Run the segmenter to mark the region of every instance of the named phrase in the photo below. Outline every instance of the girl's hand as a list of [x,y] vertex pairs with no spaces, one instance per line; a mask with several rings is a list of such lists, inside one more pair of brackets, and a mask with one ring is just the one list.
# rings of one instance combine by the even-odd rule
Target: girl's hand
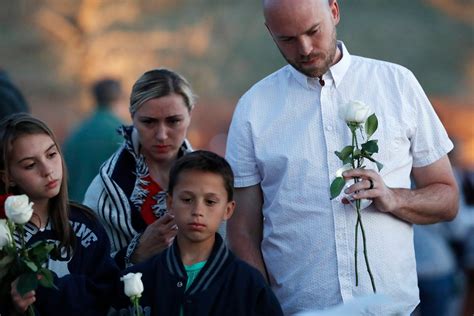
[[141,262],[159,253],[171,245],[177,233],[177,227],[174,221],[174,216],[168,213],[167,213],[147,227],[141,237],[138,245],[132,257],[132,261],[135,263]]
[[17,292],[18,277],[16,280],[11,283],[11,295],[15,310],[20,313],[25,313],[28,307],[35,302],[36,298],[35,295],[35,291],[31,291],[22,296]]

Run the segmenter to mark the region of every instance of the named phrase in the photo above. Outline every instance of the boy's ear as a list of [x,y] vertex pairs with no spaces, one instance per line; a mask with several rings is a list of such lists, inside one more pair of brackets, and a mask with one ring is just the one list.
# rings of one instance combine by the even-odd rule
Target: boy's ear
[[236,201],[231,201],[227,203],[226,210],[224,215],[223,220],[228,220],[232,215],[234,211],[236,203],[234,202]]

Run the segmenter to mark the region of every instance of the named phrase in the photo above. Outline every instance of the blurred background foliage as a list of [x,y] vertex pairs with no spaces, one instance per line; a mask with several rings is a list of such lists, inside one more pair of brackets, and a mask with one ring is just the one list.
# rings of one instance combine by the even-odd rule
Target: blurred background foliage
[[[0,68],[4,68],[24,93],[34,113],[48,122],[62,139],[83,118],[92,110],[93,103],[88,89],[92,82],[105,76],[120,78],[128,95],[134,81],[146,70],[157,67],[167,67],[176,70],[189,79],[199,97],[189,137],[196,148],[205,148],[223,153],[227,129],[236,101],[252,84],[285,64],[265,28],[259,0],[59,0],[0,0]],[[435,106],[448,131],[462,146],[462,163],[474,166],[474,35],[474,0],[340,0],[341,20],[338,29],[338,37],[345,42],[351,53],[398,63],[412,69]]]

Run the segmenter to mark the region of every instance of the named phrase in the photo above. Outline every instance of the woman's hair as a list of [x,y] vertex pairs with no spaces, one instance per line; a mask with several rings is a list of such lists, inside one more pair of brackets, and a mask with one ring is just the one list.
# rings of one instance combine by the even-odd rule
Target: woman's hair
[[167,69],[162,68],[160,69],[154,69],[146,72],[137,80],[132,89],[130,100],[130,108],[129,108],[132,118],[141,105],[150,100],[166,96],[174,93],[182,96],[185,102],[185,104],[189,112],[194,108],[196,96],[193,93],[190,85],[185,78],[177,73]]
[[9,159],[12,149],[13,142],[18,138],[25,135],[31,135],[44,134],[49,136],[54,142],[61,157],[62,163],[63,175],[58,195],[50,199],[49,204],[49,216],[53,226],[57,232],[60,249],[64,247],[68,251],[74,248],[74,243],[75,237],[69,222],[69,213],[67,183],[67,178],[64,160],[58,143],[53,133],[45,123],[29,114],[25,113],[17,113],[5,117],[0,123],[0,170],[3,174],[0,180],[0,194],[23,194],[22,189],[17,186],[10,186],[10,172]]

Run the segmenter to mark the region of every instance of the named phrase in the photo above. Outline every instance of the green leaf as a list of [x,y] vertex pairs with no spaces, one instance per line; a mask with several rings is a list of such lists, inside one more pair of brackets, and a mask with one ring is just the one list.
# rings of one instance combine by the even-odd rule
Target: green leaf
[[336,156],[343,162],[349,158],[353,151],[354,146],[345,146],[342,150],[341,152],[335,151]]
[[361,145],[363,151],[367,152],[370,155],[374,153],[378,153],[379,148],[378,147],[377,140],[370,140]]
[[379,171],[383,168],[383,164],[379,162],[371,157],[365,157],[368,159],[373,162],[377,165],[378,171]]
[[383,164],[377,161],[375,161],[375,162],[377,166],[379,172],[383,167]]
[[359,149],[355,149],[357,150],[354,150],[352,158],[355,159],[359,159],[361,156],[361,150]]
[[57,288],[54,283],[54,278],[52,273],[50,270],[43,268],[41,269],[40,269],[38,273],[39,279],[39,284],[44,287],[57,289]]
[[338,196],[342,190],[345,184],[345,182],[344,178],[340,177],[336,177],[331,184],[330,188],[331,200]]
[[10,269],[10,265],[14,262],[15,258],[15,256],[9,255],[5,255],[0,261],[0,280],[3,279],[4,276],[7,275]]
[[20,276],[18,281],[17,288],[18,293],[22,296],[31,291],[36,289],[38,285],[37,273],[25,273]]
[[352,160],[351,157],[347,157],[346,159],[341,162],[345,165],[348,164],[352,164]]
[[38,271],[38,266],[34,262],[27,259],[23,259],[23,261],[25,264],[31,271],[36,272]]
[[368,139],[374,134],[378,127],[378,120],[375,114],[375,113],[371,115],[370,115],[366,121],[365,124],[365,131]]
[[39,241],[32,245],[28,252],[30,257],[31,258],[38,264],[40,265],[45,262],[48,258],[49,254],[52,250],[55,247],[53,243],[44,241]]

